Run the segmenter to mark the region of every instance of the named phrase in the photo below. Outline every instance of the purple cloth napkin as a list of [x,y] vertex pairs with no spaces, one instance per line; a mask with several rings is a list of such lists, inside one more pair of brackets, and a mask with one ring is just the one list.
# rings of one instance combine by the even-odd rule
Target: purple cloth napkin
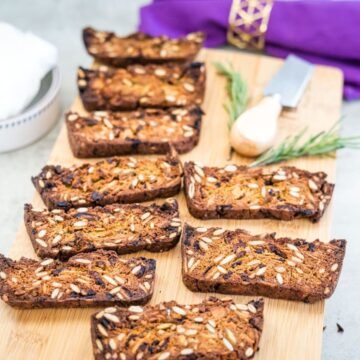
[[[360,99],[360,0],[275,0],[271,13],[265,40],[266,40],[265,52],[276,57],[285,57],[290,53],[294,53],[312,62],[337,67],[343,71],[345,80],[344,95],[346,99]],[[154,0],[151,4],[143,7],[140,12],[140,30],[153,35],[167,34],[172,37],[177,37],[193,31],[203,30],[207,35],[206,46],[213,47],[227,44],[226,35],[228,27],[228,18],[232,0]]]

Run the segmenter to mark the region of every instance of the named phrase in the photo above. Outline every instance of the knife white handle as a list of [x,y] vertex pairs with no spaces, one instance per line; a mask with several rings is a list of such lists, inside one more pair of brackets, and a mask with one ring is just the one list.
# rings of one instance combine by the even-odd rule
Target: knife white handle
[[258,156],[270,148],[273,144],[277,131],[278,118],[282,108],[280,101],[281,99],[280,95],[276,94],[274,95],[263,98],[257,105],[241,114],[232,126],[230,134],[230,142],[233,149],[241,155],[251,157]]

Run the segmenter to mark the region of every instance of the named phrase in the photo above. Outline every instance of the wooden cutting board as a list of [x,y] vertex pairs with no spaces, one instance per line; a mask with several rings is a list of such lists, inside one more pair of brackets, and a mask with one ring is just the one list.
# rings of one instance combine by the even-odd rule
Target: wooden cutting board
[[[92,359],[92,350],[90,336],[90,315],[97,309],[73,309],[17,310],[0,302],[0,357],[8,359],[32,359],[36,360],[65,359]],[[222,166],[229,162],[229,148],[227,122],[228,117],[222,105],[227,99],[225,91],[225,80],[217,75],[212,65],[213,61],[231,61],[241,73],[248,83],[251,96],[251,103],[257,102],[261,97],[262,90],[282,62],[272,58],[223,50],[205,50],[200,56],[207,64],[207,88],[205,101],[203,107],[206,113],[204,117],[199,145],[191,152],[182,156],[182,160],[194,160],[205,164]],[[320,359],[323,325],[324,303],[320,302],[311,305],[295,302],[266,299],[264,330],[256,359]],[[339,70],[327,67],[316,67],[314,75],[297,110],[284,112],[279,122],[280,130],[279,139],[307,127],[312,132],[327,129],[339,119],[342,89],[342,76]],[[331,222],[331,205],[320,223],[314,224],[304,220],[289,222],[266,220],[222,220],[200,221],[190,216],[187,210],[183,194],[177,196],[179,201],[182,220],[195,225],[208,226],[223,226],[229,228],[241,227],[256,233],[267,232],[277,232],[280,236],[300,237],[311,240],[318,238],[328,242]],[[207,294],[193,293],[186,289],[181,280],[180,246],[173,250],[162,254],[143,253],[142,255],[157,258],[157,275],[154,296],[151,303],[174,299],[181,303],[192,303],[201,301]],[[84,162],[73,157],[69,147],[65,127],[63,127],[50,156],[49,163],[67,165]],[[313,171],[322,170],[328,173],[330,180],[334,181],[336,159],[327,157],[296,160],[290,164]],[[23,224],[20,229],[9,255],[15,259],[22,256],[36,257]],[[72,110],[83,110],[80,100],[76,99]],[[247,163],[245,159],[234,156],[231,161],[238,164]],[[35,206],[44,206],[36,193],[33,202]],[[235,301],[240,302],[247,301],[247,297],[235,296]],[[23,182],[31,180],[22,178]]]

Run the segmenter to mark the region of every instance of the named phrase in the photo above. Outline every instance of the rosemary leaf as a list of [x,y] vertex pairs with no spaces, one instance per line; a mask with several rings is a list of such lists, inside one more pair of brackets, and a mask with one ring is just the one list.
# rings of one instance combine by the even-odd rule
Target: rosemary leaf
[[227,66],[219,62],[215,62],[214,65],[218,73],[226,77],[227,81],[226,89],[229,100],[224,106],[229,115],[229,120],[228,125],[230,129],[231,127],[241,113],[245,110],[248,98],[248,89],[245,80],[241,77],[240,73],[236,71],[230,63]]
[[295,159],[299,157],[321,155],[331,155],[331,153],[339,149],[345,148],[351,148],[360,149],[360,136],[344,137],[340,137],[338,134],[339,126],[340,122],[336,122],[328,131],[322,131],[311,136],[301,144],[299,144],[301,139],[303,138],[307,130],[307,127],[295,135],[287,137],[284,141],[277,146],[270,149],[262,155],[254,162],[249,166],[254,167],[267,165],[289,160]]

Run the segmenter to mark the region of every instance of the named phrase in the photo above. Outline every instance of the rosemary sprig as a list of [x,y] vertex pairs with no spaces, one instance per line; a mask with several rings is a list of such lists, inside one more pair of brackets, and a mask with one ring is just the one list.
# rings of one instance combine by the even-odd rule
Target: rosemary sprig
[[241,113],[245,110],[248,99],[248,90],[246,82],[242,77],[241,74],[234,69],[230,62],[227,66],[219,62],[215,62],[214,65],[218,73],[226,77],[227,79],[227,84],[226,88],[229,99],[229,103],[223,104],[230,117],[228,124],[229,128],[230,128]]
[[328,131],[323,131],[311,136],[300,145],[300,142],[307,130],[307,127],[294,136],[289,136],[281,143],[276,147],[270,149],[262,155],[254,162],[249,165],[252,167],[267,165],[306,156],[310,156],[328,154],[336,150],[344,148],[360,148],[360,136],[346,137],[342,137],[338,135],[340,121],[334,124]]

